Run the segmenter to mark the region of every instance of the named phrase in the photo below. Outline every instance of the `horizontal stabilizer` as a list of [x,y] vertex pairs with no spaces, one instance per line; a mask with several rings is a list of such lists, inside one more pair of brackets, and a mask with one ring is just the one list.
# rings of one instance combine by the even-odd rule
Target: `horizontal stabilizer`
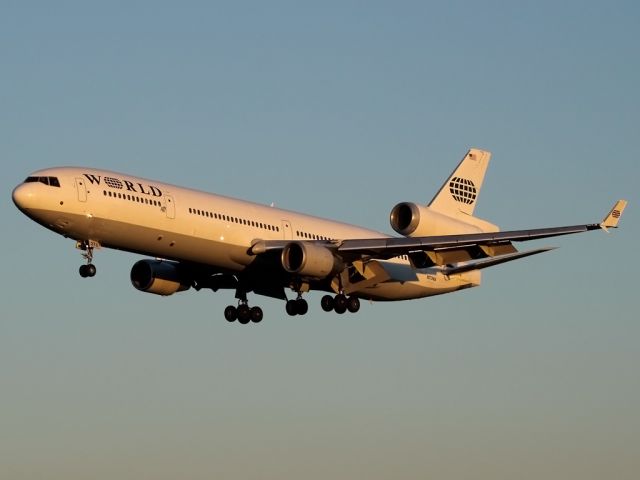
[[606,231],[609,228],[617,228],[620,219],[625,208],[627,204],[627,200],[618,200],[614,206],[608,214],[603,220],[599,226]]
[[473,270],[477,270],[504,263],[514,260],[545,252],[555,249],[555,247],[545,247],[521,252],[517,252],[498,256],[456,263],[443,266],[442,273],[446,275],[461,273]]

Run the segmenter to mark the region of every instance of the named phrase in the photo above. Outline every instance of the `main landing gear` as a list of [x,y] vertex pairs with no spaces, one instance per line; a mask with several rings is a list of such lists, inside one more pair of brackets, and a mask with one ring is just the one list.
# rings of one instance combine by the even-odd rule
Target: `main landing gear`
[[[339,314],[343,314],[347,311],[354,313],[358,312],[360,308],[360,302],[358,298],[353,296],[348,297],[341,293],[333,297],[329,295],[323,296],[321,300],[321,307],[326,312],[334,311]],[[303,299],[299,292],[298,298],[294,300],[288,300],[286,303],[286,311],[290,316],[301,315],[305,315],[308,311],[308,305],[307,301]]]
[[[259,306],[250,307],[247,298],[246,286],[242,286],[236,289],[237,306],[231,305],[227,306],[224,311],[224,317],[229,322],[234,322],[237,320],[239,324],[260,323],[263,318],[263,311]],[[358,312],[360,308],[360,300],[354,296],[347,296],[341,292],[334,296],[328,295],[323,296],[321,302],[322,309],[327,312],[334,311],[339,314],[343,314],[348,311],[352,313]],[[308,313],[309,307],[308,303],[303,297],[303,293],[308,290],[297,285],[292,288],[297,295],[296,298],[287,300],[285,306],[286,313],[290,316],[304,315]]]
[[229,322],[233,322],[237,319],[240,324],[248,324],[249,322],[258,323],[263,320],[263,311],[259,306],[249,307],[245,290],[236,290],[236,296],[239,300],[239,303],[237,307],[230,305],[225,308],[224,313],[225,319]]
[[343,314],[347,311],[354,313],[358,312],[360,308],[360,302],[358,298],[353,296],[347,298],[344,294],[340,293],[334,297],[327,295],[323,296],[321,300],[321,307],[326,312],[334,311],[339,314]]
[[248,324],[249,322],[258,323],[263,319],[263,312],[261,308],[257,306],[251,307],[246,303],[241,302],[237,307],[230,305],[225,308],[224,313],[225,319],[230,322],[234,322],[236,319],[241,324]]
[[80,276],[84,278],[90,277],[94,277],[97,271],[96,266],[92,264],[93,256],[93,249],[96,247],[89,241],[81,241],[83,242],[78,242],[76,246],[80,249],[84,251],[82,254],[83,258],[88,262],[80,266],[79,271]]
[[306,300],[301,297],[301,294],[299,294],[297,299],[293,300],[293,299],[286,301],[286,310],[287,314],[291,316],[300,315],[305,315],[308,311],[308,304]]

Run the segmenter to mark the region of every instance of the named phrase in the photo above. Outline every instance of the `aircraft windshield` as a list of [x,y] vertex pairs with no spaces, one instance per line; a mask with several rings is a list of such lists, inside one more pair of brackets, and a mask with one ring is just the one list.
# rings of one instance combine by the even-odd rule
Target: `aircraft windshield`
[[57,187],[61,187],[59,181],[57,177],[47,176],[41,176],[37,177],[33,176],[34,177],[28,177],[26,178],[24,183],[28,183],[37,182],[42,183],[46,185]]

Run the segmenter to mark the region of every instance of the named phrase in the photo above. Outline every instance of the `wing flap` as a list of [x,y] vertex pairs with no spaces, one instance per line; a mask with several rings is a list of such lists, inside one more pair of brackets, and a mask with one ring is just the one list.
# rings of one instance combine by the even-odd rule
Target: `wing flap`
[[462,273],[473,270],[477,270],[504,263],[555,249],[553,246],[531,250],[513,253],[464,262],[450,264],[443,266],[441,270],[443,274],[448,275]]

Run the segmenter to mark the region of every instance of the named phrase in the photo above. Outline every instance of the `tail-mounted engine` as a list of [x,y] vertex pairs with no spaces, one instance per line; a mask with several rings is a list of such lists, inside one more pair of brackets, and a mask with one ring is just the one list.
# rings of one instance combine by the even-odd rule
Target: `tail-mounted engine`
[[323,246],[304,242],[290,242],[282,250],[281,258],[282,266],[287,272],[299,275],[305,277],[310,277],[318,279],[323,279],[341,270],[343,267],[342,261],[329,249]]
[[180,263],[166,261],[145,259],[137,262],[133,265],[130,275],[131,281],[134,287],[141,291],[167,296],[179,291],[189,290],[191,283],[191,279],[181,271]]
[[401,235],[409,237],[463,234],[468,234],[498,231],[498,227],[479,218],[461,213],[459,217],[453,217],[424,206],[408,202],[403,202],[396,205],[390,213],[390,222],[393,229]]

